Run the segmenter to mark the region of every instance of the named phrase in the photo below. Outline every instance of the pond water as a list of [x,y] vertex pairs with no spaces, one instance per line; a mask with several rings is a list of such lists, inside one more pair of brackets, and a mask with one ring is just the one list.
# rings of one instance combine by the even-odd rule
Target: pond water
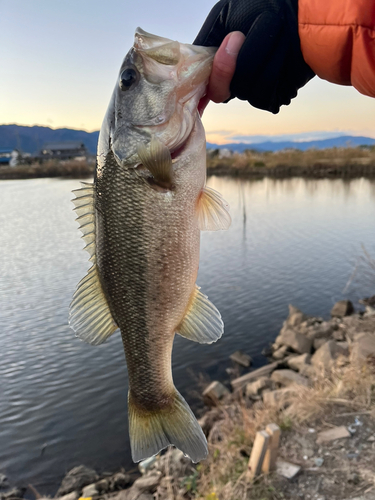
[[[75,465],[84,464],[100,471],[115,471],[121,467],[132,468],[127,427],[127,374],[120,334],[116,334],[104,345],[97,347],[88,346],[77,340],[68,325],[68,307],[76,285],[89,266],[72,210],[71,191],[78,187],[78,181],[51,179],[0,181],[0,353],[0,472],[5,473],[13,483],[32,484],[43,493],[54,494],[63,474]],[[248,181],[211,177],[208,184],[221,192],[230,205],[233,222],[228,232],[204,233],[202,237],[200,269],[198,283],[221,312],[225,323],[225,335],[214,345],[206,346],[176,338],[173,356],[173,370],[176,386],[193,407],[197,409],[200,373],[225,380],[229,353],[241,348],[253,357],[255,367],[265,362],[260,351],[277,335],[291,303],[309,314],[327,317],[334,302],[343,298],[357,299],[374,293],[375,280],[363,262],[363,245],[370,254],[375,255],[375,181],[363,179],[349,180],[264,179]]]

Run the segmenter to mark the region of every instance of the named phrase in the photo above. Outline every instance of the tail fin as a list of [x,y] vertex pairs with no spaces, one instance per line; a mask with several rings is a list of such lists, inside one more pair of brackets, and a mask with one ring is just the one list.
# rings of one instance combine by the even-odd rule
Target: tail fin
[[169,445],[174,445],[190,458],[195,464],[206,457],[208,452],[206,439],[202,430],[194,415],[185,400],[176,390],[174,402],[171,407],[165,409],[154,411],[139,411],[131,399],[130,392],[128,397],[129,429],[133,462],[138,462],[156,454]]

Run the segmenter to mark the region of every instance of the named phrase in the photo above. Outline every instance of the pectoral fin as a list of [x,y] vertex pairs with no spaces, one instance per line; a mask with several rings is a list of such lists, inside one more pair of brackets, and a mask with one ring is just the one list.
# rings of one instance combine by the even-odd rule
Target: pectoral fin
[[70,306],[70,317],[69,322],[77,337],[84,341],[93,345],[98,345],[104,342],[110,335],[116,331],[117,327],[114,321],[101,285],[96,264],[95,245],[95,222],[94,199],[94,184],[82,183],[82,188],[74,191],[76,197],[73,201],[78,217],[76,220],[80,223],[79,229],[84,233],[82,237],[86,243],[85,249],[90,255],[90,260],[93,264],[85,277],[79,283]]
[[231,223],[231,218],[228,212],[229,207],[227,203],[217,191],[206,186],[202,190],[198,203],[198,225],[200,230],[214,231],[219,230],[224,230],[228,229]]
[[171,186],[173,181],[173,172],[171,154],[168,148],[159,140],[152,136],[149,149],[142,143],[139,144],[137,149],[138,155],[144,167],[150,171],[156,181],[167,186]]
[[217,341],[223,334],[224,325],[220,313],[217,309],[200,290],[197,285],[192,296],[185,316],[178,328],[176,333],[190,340],[201,343],[207,343],[209,344]]

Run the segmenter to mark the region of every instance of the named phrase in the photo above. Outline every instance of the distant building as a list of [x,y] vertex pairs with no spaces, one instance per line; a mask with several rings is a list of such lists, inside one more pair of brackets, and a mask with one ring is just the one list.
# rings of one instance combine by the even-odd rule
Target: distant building
[[2,166],[6,166],[15,167],[18,163],[20,156],[20,154],[18,150],[11,148],[0,148],[0,167]]
[[40,152],[39,157],[41,159],[58,159],[63,160],[79,158],[85,157],[89,154],[84,144],[85,143],[74,141],[66,141],[68,142],[51,143],[45,144]]
[[222,148],[224,149],[219,149],[218,158],[220,159],[227,158],[231,158],[229,157],[233,156],[233,152],[230,150],[226,148]]

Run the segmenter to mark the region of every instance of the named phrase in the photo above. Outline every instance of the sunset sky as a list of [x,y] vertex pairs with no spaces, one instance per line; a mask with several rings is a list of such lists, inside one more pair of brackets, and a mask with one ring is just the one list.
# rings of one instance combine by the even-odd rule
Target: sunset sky
[[[67,127],[91,131],[99,129],[123,58],[133,43],[134,30],[138,25],[150,32],[187,43],[192,42],[213,4],[212,0],[177,1],[173,0],[108,0],[104,1],[90,0],[0,0],[0,124],[42,125],[54,128]],[[286,139],[304,140],[349,134],[375,137],[375,100],[361,95],[352,88],[335,86],[316,78],[301,90],[297,98],[277,115],[251,108],[248,104],[237,100],[225,105],[210,104],[205,113],[204,120],[208,141],[220,143],[237,141],[253,142],[268,139],[276,135]]]

